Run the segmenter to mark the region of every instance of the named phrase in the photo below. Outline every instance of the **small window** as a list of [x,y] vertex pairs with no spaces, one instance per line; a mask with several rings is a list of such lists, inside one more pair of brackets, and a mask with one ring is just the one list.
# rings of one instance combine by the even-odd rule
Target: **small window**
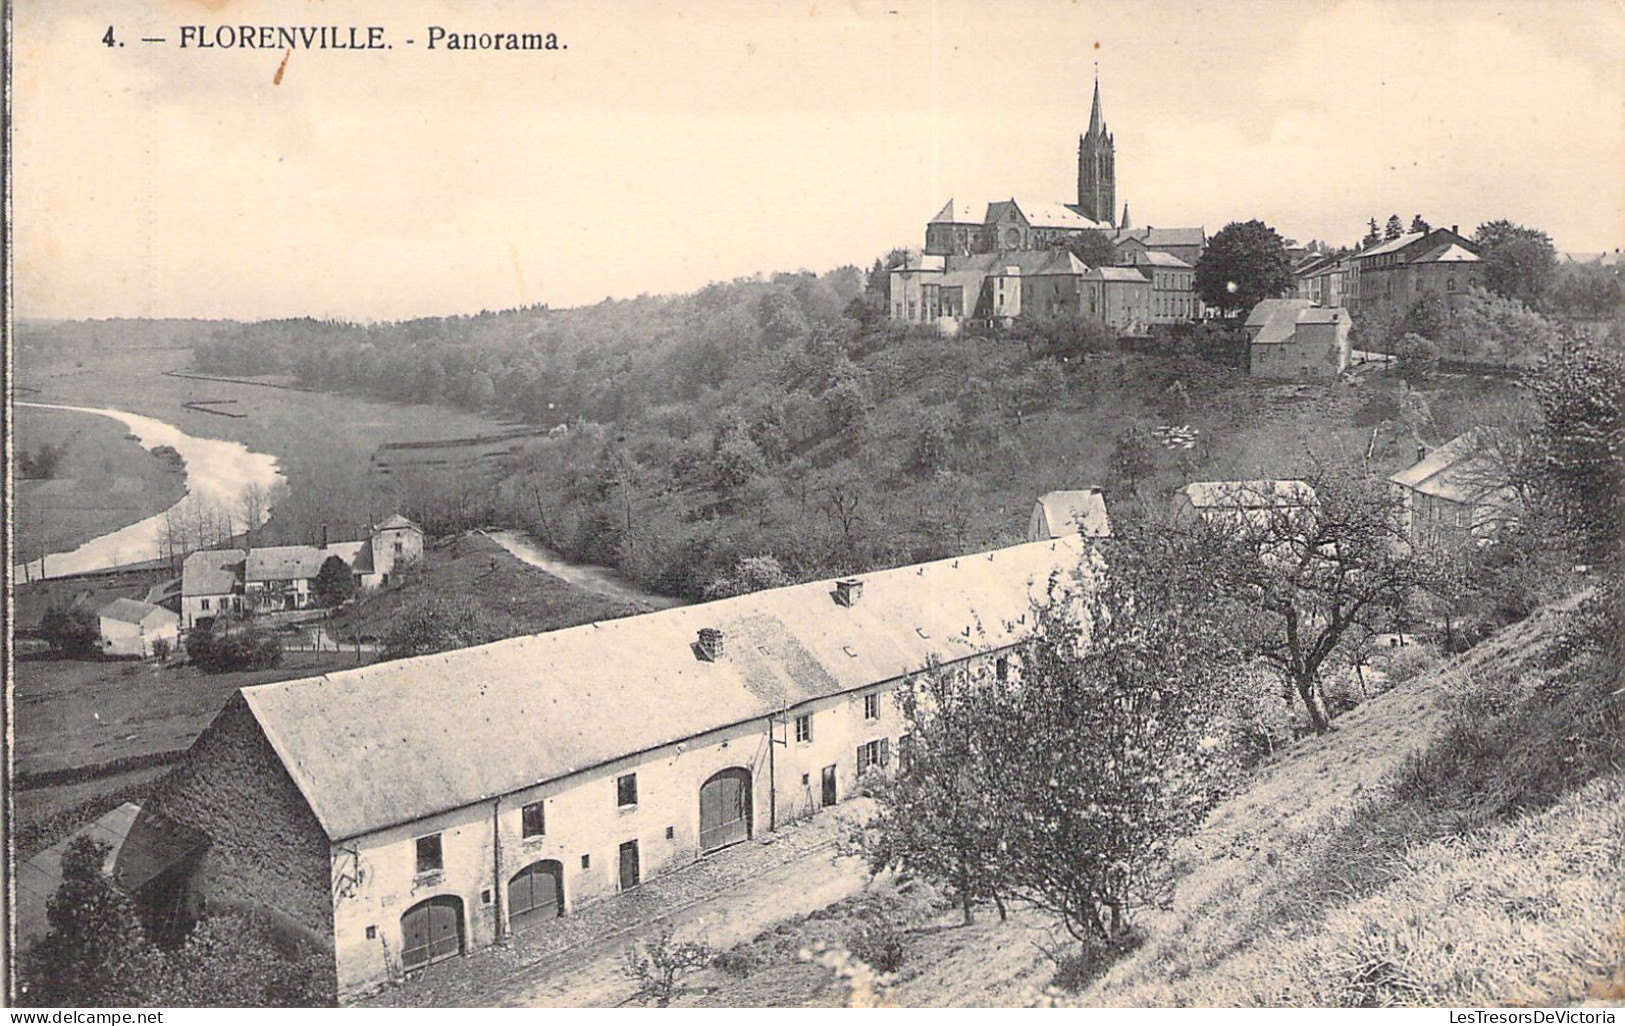
[[672,840],[675,836],[675,831],[673,826],[667,826],[665,833],[666,840]]
[[798,743],[811,742],[812,736],[811,714],[796,717],[795,724],[795,738]]
[[616,783],[617,805],[623,808],[637,805],[638,799],[636,773],[623,775],[617,778]]
[[492,891],[489,889],[485,889],[481,891],[481,902],[482,906],[488,906],[492,904]]
[[898,760],[898,773],[908,773],[913,752],[913,740],[910,734],[904,734],[899,737]]
[[996,676],[999,681],[1004,681],[1008,680],[1009,674],[1009,658],[1001,656],[996,660]]
[[581,869],[586,870],[590,868],[590,854],[583,854],[580,859]]
[[439,833],[417,838],[416,843],[416,872],[420,875],[441,871],[443,866],[442,837]]
[[860,776],[872,767],[884,768],[889,764],[888,739],[881,738],[861,745],[857,748],[857,758],[858,772]]
[[202,598],[200,605],[201,609],[206,611],[211,609],[211,600],[207,598]]
[[872,693],[864,696],[864,717],[868,720],[875,720],[879,718],[879,693]]
[[375,925],[370,925],[365,928],[365,934],[367,939],[370,940],[376,939],[377,933],[377,929]]
[[543,802],[538,801],[524,806],[522,810],[522,837],[527,838],[539,837],[545,835],[545,811]]

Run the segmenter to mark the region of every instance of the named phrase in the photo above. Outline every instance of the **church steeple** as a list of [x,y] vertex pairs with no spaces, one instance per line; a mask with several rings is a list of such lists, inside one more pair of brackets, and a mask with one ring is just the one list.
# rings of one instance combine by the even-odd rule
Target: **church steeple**
[[1114,139],[1106,126],[1102,110],[1097,65],[1091,114],[1087,133],[1080,137],[1078,163],[1078,211],[1084,216],[1101,223],[1115,225],[1116,204]]

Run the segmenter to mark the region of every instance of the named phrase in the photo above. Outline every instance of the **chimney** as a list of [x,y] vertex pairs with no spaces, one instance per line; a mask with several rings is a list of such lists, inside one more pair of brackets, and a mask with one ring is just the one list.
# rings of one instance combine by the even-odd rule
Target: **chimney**
[[835,599],[837,604],[847,607],[854,607],[861,597],[863,586],[862,580],[855,578],[840,579],[836,583]]
[[1427,456],[1427,446],[1418,444],[1417,449],[1417,461],[1420,462]]
[[1451,231],[1453,235],[1459,235],[1459,225],[1452,224]]
[[700,657],[710,662],[720,661],[724,654],[724,634],[721,630],[713,628],[701,628],[698,633],[698,648]]
[[327,549],[329,543],[328,526],[325,522],[321,526],[321,539],[320,548],[323,550]]

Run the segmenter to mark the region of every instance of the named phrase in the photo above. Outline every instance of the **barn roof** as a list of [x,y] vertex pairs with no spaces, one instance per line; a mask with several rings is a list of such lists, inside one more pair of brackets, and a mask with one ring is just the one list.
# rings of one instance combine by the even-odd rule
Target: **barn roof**
[[187,596],[206,596],[232,593],[240,583],[245,554],[241,549],[200,550],[189,554],[183,564],[182,581],[182,595]]
[[1059,490],[1046,493],[1037,500],[1049,529],[1054,534],[1064,535],[1079,532],[1088,537],[1105,537],[1110,535],[1110,528],[1102,492],[1097,488],[1085,490]]
[[[579,772],[621,757],[685,740],[815,699],[898,678],[925,668],[933,657],[949,662],[1011,643],[1025,630],[1026,615],[1052,576],[1080,566],[1088,544],[1074,536],[864,575],[862,595],[850,608],[834,601],[835,581],[825,580],[442,653],[243,689],[245,701],[323,827],[333,840],[353,837]],[[695,645],[701,628],[722,630],[726,655],[713,663],[698,657]]]
[[1315,492],[1308,483],[1298,480],[1258,480],[1192,482],[1182,490],[1194,506],[1200,509],[1262,509],[1312,505],[1316,500]]
[[293,545],[255,548],[247,553],[244,578],[248,581],[258,581],[292,579],[310,579],[317,576],[323,563],[335,553],[329,550],[307,545]]
[[380,531],[403,528],[409,528],[422,531],[421,527],[400,514],[395,514],[374,527],[374,531]]
[[100,608],[98,616],[132,624],[139,625],[154,613],[159,613],[171,620],[178,620],[176,614],[159,606],[143,601],[125,597],[120,597]]

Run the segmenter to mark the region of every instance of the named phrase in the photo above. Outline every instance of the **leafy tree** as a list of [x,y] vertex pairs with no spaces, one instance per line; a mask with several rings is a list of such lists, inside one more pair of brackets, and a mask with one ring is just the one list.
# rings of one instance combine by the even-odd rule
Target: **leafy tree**
[[286,954],[271,922],[262,915],[251,913],[226,913],[206,916],[178,949],[167,957],[150,982],[154,1003],[184,1007],[305,1007],[334,1005],[336,996],[330,960],[312,946],[302,943]]
[[1440,351],[1438,346],[1428,338],[1416,333],[1406,333],[1398,342],[1395,351],[1398,361],[1398,373],[1408,381],[1419,382],[1428,379],[1437,371],[1440,360]]
[[1404,233],[1403,223],[1398,214],[1392,214],[1387,222],[1384,231],[1384,237],[1385,241],[1400,238]]
[[855,378],[847,377],[837,382],[823,394],[822,399],[831,434],[849,437],[859,436],[867,426],[869,402],[862,386]]
[[706,587],[704,597],[709,600],[738,596],[791,585],[795,581],[772,554],[741,558],[731,573],[716,578]]
[[76,604],[65,610],[55,607],[48,609],[42,618],[40,629],[42,637],[54,647],[65,654],[74,655],[85,655],[99,650],[100,624],[98,615],[87,606]]
[[1421,293],[1406,311],[1394,330],[1403,333],[1413,333],[1434,341],[1441,338],[1449,325],[1450,309],[1443,296],[1431,289]]
[[1114,440],[1113,449],[1109,459],[1109,468],[1114,477],[1125,482],[1130,491],[1137,491],[1140,482],[1156,468],[1157,441],[1143,424],[1135,423],[1125,428]]
[[1270,665],[1300,697],[1314,731],[1330,729],[1321,694],[1321,673],[1344,642],[1360,629],[1377,630],[1393,617],[1416,582],[1416,566],[1398,545],[1402,537],[1401,505],[1384,485],[1343,467],[1322,463],[1307,477],[1316,497],[1308,505],[1285,505],[1260,495],[1258,515],[1234,522],[1237,542],[1208,571],[1225,584],[1230,597],[1249,615],[1237,615],[1233,625],[1246,635],[1249,650]]
[[1555,354],[1545,363],[1534,390],[1542,415],[1545,450],[1544,477],[1554,501],[1567,521],[1584,539],[1588,558],[1618,564],[1625,535],[1625,359],[1618,350],[1582,343]]
[[282,650],[279,640],[272,634],[248,619],[221,614],[208,627],[194,627],[187,636],[187,652],[192,662],[211,672],[226,672],[273,667],[280,663]]
[[1483,223],[1475,232],[1473,241],[1479,248],[1485,286],[1493,292],[1532,307],[1539,306],[1552,286],[1557,262],[1555,247],[1546,232],[1502,220]]
[[1439,339],[1444,353],[1456,359],[1529,367],[1536,366],[1561,340],[1556,326],[1518,300],[1475,289],[1459,301],[1455,311]]
[[933,409],[925,413],[914,435],[909,454],[909,467],[918,474],[928,476],[946,468],[952,452],[952,438],[950,421],[946,413],[939,409]]
[[1369,222],[1368,231],[1362,239],[1360,249],[1368,249],[1378,244],[1382,241],[1382,235],[1377,222],[1375,218],[1371,218]]
[[1086,229],[1068,238],[1064,247],[1085,264],[1093,268],[1113,265],[1115,256],[1115,248],[1108,233],[1099,229]]
[[1428,223],[1419,213],[1413,216],[1408,231],[1411,233],[1426,233],[1430,231],[1431,227]]
[[352,598],[355,593],[354,575],[350,566],[340,556],[332,555],[324,560],[313,583],[313,591],[318,604],[326,608],[335,608]]
[[1223,310],[1227,316],[1235,311],[1249,309],[1262,299],[1277,297],[1285,293],[1293,284],[1292,271],[1283,240],[1274,230],[1259,220],[1229,223],[1215,235],[1197,262],[1194,277],[1196,291],[1205,302]]
[[1006,815],[987,783],[999,776],[1000,766],[986,762],[989,754],[982,742],[987,717],[999,714],[987,697],[998,682],[987,683],[985,666],[979,679],[960,667],[933,666],[896,694],[908,729],[907,750],[900,748],[897,774],[866,781],[866,787],[877,800],[875,816],[855,830],[847,846],[865,859],[872,874],[887,870],[923,877],[944,886],[961,906],[964,924],[973,924],[975,903],[986,899],[997,902],[1003,918],[1004,908],[999,890],[1007,852]]
[[23,964],[19,994],[24,1003],[39,1006],[102,1007],[146,1004],[144,985],[159,957],[146,938],[133,902],[112,886],[103,871],[111,846],[86,836],[72,840],[61,857],[62,883],[47,901],[48,934],[29,951]]
[[1584,265],[1565,269],[1552,293],[1552,299],[1556,308],[1570,316],[1598,320],[1603,319],[1620,308],[1625,299],[1618,269],[1597,265]]

